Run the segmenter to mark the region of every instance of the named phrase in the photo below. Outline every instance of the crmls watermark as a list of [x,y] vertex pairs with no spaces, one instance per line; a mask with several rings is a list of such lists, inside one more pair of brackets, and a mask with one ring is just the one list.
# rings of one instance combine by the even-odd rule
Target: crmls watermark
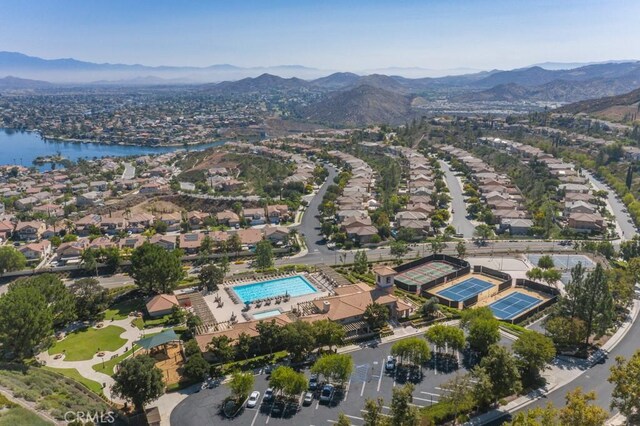
[[101,424],[107,424],[114,423],[116,418],[115,413],[111,411],[105,412],[80,412],[69,411],[64,413],[64,420],[68,423],[79,421],[84,423],[91,422],[96,425]]

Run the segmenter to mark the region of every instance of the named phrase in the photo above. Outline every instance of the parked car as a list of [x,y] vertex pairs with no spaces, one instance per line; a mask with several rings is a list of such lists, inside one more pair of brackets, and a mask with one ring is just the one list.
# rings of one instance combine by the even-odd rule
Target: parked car
[[259,398],[260,396],[260,392],[258,391],[253,391],[248,398],[246,406],[249,408],[255,408],[258,403]]
[[313,394],[310,392],[306,392],[303,399],[303,405],[307,406],[311,404],[313,400]]
[[320,395],[320,402],[329,402],[332,400],[335,389],[333,385],[329,384],[328,384],[323,387],[323,388]]
[[263,400],[266,402],[270,402],[274,397],[274,393],[272,388],[269,388],[265,391]]
[[317,389],[318,385],[318,378],[316,375],[312,375],[309,380],[309,390],[314,391]]
[[396,365],[396,360],[394,356],[388,355],[385,364],[385,369],[388,371],[392,371],[395,369]]

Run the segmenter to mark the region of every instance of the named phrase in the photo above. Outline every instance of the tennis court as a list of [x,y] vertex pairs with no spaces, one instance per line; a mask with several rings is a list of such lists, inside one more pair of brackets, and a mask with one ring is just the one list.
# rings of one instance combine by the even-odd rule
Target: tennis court
[[[555,267],[561,270],[568,270],[580,263],[582,264],[584,268],[589,270],[595,268],[595,263],[591,259],[586,256],[582,255],[566,254],[568,255],[558,254],[550,255],[554,263]],[[530,263],[537,266],[538,262],[543,255],[539,254],[528,254],[527,257]]]
[[526,294],[518,292],[513,292],[507,296],[489,305],[489,307],[493,312],[496,318],[506,320],[516,318],[521,314],[536,306],[542,302],[541,300]]
[[438,293],[437,294],[449,300],[459,302],[464,301],[490,288],[494,287],[494,284],[475,277],[472,277]]
[[400,281],[405,284],[419,286],[444,276],[461,268],[458,267],[445,262],[433,261],[405,271],[399,274],[395,278],[396,281]]

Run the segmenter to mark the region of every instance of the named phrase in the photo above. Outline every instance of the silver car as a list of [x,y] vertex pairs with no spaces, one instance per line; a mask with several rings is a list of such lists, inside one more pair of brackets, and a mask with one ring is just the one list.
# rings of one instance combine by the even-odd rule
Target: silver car
[[257,404],[260,397],[260,392],[258,391],[253,391],[248,398],[246,406],[249,408],[255,408]]

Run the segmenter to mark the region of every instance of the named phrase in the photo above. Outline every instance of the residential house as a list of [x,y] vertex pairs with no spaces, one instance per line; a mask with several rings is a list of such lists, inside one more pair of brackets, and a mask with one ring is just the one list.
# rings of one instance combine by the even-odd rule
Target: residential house
[[502,219],[500,225],[500,229],[504,232],[508,232],[512,235],[527,235],[533,226],[533,221],[529,219],[514,218],[516,219]]
[[281,244],[285,242],[289,239],[289,232],[288,228],[276,226],[269,226],[264,229],[264,234],[266,239],[276,244],[280,243]]
[[23,211],[31,209],[34,205],[38,203],[39,201],[36,197],[32,196],[28,196],[17,200],[14,203],[14,207],[18,210]]
[[237,232],[238,235],[242,244],[250,247],[254,247],[258,242],[262,240],[262,234],[261,230],[251,228],[249,229],[239,229]]
[[19,251],[25,256],[27,260],[39,260],[44,258],[50,255],[52,247],[51,243],[47,240],[42,240],[44,241],[30,243],[23,246],[19,248]]
[[78,194],[76,197],[76,203],[78,207],[93,206],[99,204],[102,200],[102,194],[96,191],[86,192],[87,193]]
[[120,239],[119,244],[120,249],[130,249],[132,250],[142,245],[147,240],[144,236],[133,235],[131,236]]
[[112,214],[114,215],[105,216],[101,217],[100,225],[100,229],[104,232],[109,235],[116,235],[125,230],[127,226],[127,220],[122,215],[118,214]]
[[178,301],[175,295],[171,294],[159,294],[149,299],[146,304],[146,309],[150,317],[155,318],[171,314],[174,308],[180,306]]
[[593,204],[583,201],[567,201],[564,208],[563,215],[567,217],[571,215],[571,213],[581,213],[592,214],[596,213],[597,209]]
[[176,237],[172,235],[155,234],[149,239],[150,243],[158,245],[167,250],[174,250],[177,246]]
[[154,219],[154,215],[147,213],[138,213],[130,216],[127,220],[127,230],[133,233],[141,233],[145,231],[149,227],[153,225]]
[[86,236],[91,233],[91,229],[95,227],[99,227],[101,223],[101,216],[96,214],[90,214],[81,218],[74,222],[74,225],[76,233],[81,236]]
[[19,221],[17,224],[14,232],[16,233],[19,239],[24,241],[37,240],[41,238],[42,234],[46,229],[46,225],[44,222],[36,221]]
[[353,240],[358,242],[361,244],[369,244],[373,242],[374,236],[378,235],[377,229],[373,226],[362,226],[350,228],[347,232],[347,236]]
[[245,221],[251,225],[256,225],[265,224],[266,222],[265,216],[265,212],[264,208],[248,208],[243,210],[243,216]]
[[282,204],[276,205],[267,206],[267,212],[268,218],[270,223],[275,224],[279,223],[282,221],[287,221],[290,219],[289,210],[289,206]]
[[228,210],[224,210],[224,211],[216,213],[216,218],[218,223],[227,226],[232,227],[236,227],[240,222],[240,218],[235,212]]
[[165,213],[161,215],[158,221],[165,223],[167,226],[167,231],[172,232],[179,231],[182,220],[182,216],[180,212],[175,212],[171,213]]
[[0,242],[8,240],[11,236],[13,232],[14,228],[14,224],[11,221],[7,220],[0,220]]
[[598,232],[603,230],[605,227],[604,219],[601,215],[597,213],[593,214],[583,213],[573,213],[569,216],[568,223],[568,227],[578,232],[590,232],[594,231]]
[[179,245],[180,249],[184,250],[188,254],[194,254],[198,252],[203,241],[206,236],[202,233],[189,233],[185,234],[180,234],[179,239]]
[[190,229],[195,230],[203,228],[205,225],[205,220],[209,217],[208,213],[197,211],[191,211],[187,213],[187,221],[188,219]]

